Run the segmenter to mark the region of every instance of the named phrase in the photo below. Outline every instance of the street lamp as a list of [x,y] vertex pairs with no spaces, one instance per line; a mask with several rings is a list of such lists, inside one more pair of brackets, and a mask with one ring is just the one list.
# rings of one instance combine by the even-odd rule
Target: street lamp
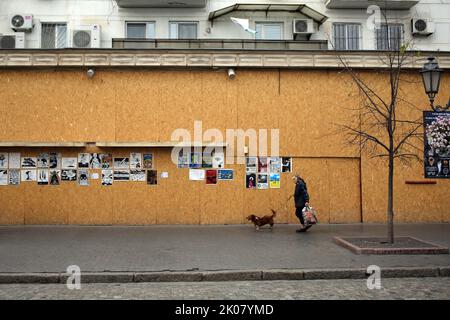
[[435,111],[444,111],[450,108],[450,99],[446,106],[442,107],[443,106],[434,106],[434,99],[439,90],[441,74],[442,74],[443,70],[439,68],[438,62],[436,61],[434,57],[429,57],[427,62],[424,65],[420,71],[424,85],[425,91],[429,98],[431,108]]

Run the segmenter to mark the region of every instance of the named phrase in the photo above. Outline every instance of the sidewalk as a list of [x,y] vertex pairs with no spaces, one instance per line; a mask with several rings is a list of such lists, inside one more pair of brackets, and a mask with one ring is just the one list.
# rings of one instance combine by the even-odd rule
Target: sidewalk
[[[258,270],[258,272],[285,269],[291,270],[364,269],[373,264],[382,268],[393,267],[445,267],[447,271],[450,266],[450,255],[356,255],[332,242],[333,236],[384,236],[386,231],[385,225],[373,224],[354,224],[350,225],[319,225],[302,234],[295,233],[296,225],[276,225],[272,232],[267,229],[255,232],[251,225],[215,226],[99,226],[0,226],[0,274],[9,273],[64,273],[68,265],[78,265],[82,272],[122,272],[132,274],[139,272],[174,271],[230,271],[234,270],[247,271]],[[450,224],[396,224],[396,236],[412,236],[444,246],[450,246]]]

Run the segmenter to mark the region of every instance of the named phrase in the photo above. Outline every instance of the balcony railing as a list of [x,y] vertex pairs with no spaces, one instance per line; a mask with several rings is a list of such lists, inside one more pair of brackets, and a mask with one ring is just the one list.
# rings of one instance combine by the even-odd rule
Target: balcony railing
[[140,39],[118,38],[112,38],[112,47],[116,49],[172,49],[187,50],[191,49],[220,50],[328,50],[328,42],[324,40],[293,41],[289,40],[259,40],[225,39],[150,39]]

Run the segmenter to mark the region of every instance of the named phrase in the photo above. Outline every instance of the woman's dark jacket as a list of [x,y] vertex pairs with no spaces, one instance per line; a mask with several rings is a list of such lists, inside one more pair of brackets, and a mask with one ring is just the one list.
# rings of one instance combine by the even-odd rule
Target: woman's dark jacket
[[309,197],[307,189],[306,184],[303,180],[299,180],[296,184],[294,196],[294,199],[296,208],[300,208],[304,207],[306,202],[309,202]]

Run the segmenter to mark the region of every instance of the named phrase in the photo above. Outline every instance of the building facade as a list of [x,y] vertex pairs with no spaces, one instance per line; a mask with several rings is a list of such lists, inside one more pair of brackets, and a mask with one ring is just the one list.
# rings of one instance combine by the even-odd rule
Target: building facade
[[[385,222],[387,202],[387,163],[346,144],[345,135],[336,131],[336,125],[359,117],[351,109],[358,106],[357,91],[337,57],[344,59],[382,95],[389,95],[381,58],[385,52],[407,49],[401,93],[413,107],[401,112],[406,118],[417,119],[429,108],[419,72],[428,55],[435,56],[444,71],[436,103],[445,104],[450,90],[450,2],[393,0],[389,1],[244,1],[185,0],[181,2],[142,0],[81,1],[24,0],[0,2],[0,106],[4,119],[0,132],[0,200],[0,224],[224,224],[245,223],[245,217],[252,213],[263,215],[276,208],[279,223],[295,223],[291,176],[299,172],[307,182],[312,204],[317,208],[321,223]],[[415,162],[405,165],[398,162],[395,177],[395,220],[401,222],[450,222],[449,179],[424,179],[423,163]],[[249,184],[248,177],[252,170],[245,160],[253,147],[247,138],[241,145],[236,140],[212,141],[212,132],[225,135],[229,129],[269,137],[266,155],[258,145],[260,155],[271,157],[271,150],[292,163],[285,173],[280,159],[280,169],[256,169],[254,181]],[[195,157],[172,159],[179,132],[189,133],[185,145]],[[210,162],[196,163],[195,154],[202,153],[209,142],[218,149]]]

